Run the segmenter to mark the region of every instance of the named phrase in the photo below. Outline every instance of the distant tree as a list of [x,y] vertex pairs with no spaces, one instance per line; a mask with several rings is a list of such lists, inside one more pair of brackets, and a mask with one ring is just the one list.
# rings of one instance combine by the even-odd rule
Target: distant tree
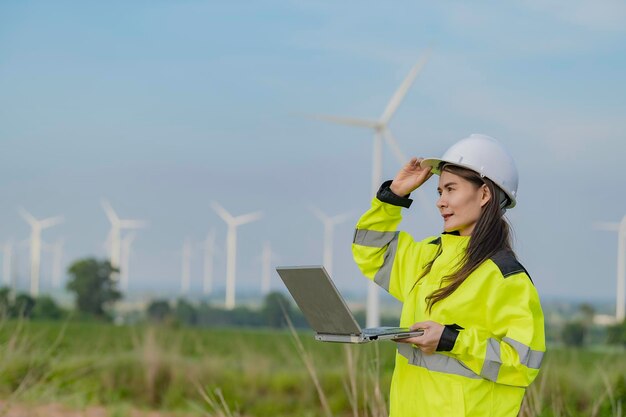
[[71,277],[66,287],[70,291],[75,293],[76,297],[76,308],[81,312],[100,318],[108,318],[107,313],[107,309],[116,301],[122,298],[122,293],[116,289],[116,282],[112,280],[111,275],[118,270],[113,268],[108,260],[99,261],[99,260],[92,258],[77,260],[69,267],[68,272]]
[[595,315],[595,309],[592,305],[587,303],[584,303],[579,306],[579,310],[582,316],[583,320],[583,324],[584,324],[589,327],[593,324],[593,319]]
[[33,310],[35,306],[35,299],[29,295],[24,293],[16,295],[15,299],[11,307],[11,317],[18,317],[29,318],[32,316]]
[[10,298],[11,294],[11,289],[7,287],[2,287],[0,290],[0,318],[9,316],[11,308],[11,302]]
[[255,327],[259,327],[265,325],[264,320],[261,314],[257,311],[245,306],[239,306],[231,310],[225,310],[226,315],[227,325],[240,326]]
[[150,320],[157,322],[161,322],[172,315],[172,310],[167,300],[154,300],[150,302],[147,308],[147,315]]
[[288,298],[283,294],[279,292],[270,292],[265,298],[261,312],[266,325],[278,328],[286,326],[285,314],[288,314],[291,319],[291,304]]
[[582,323],[584,335],[583,345],[587,345],[590,344],[591,335],[592,333],[593,321],[595,314],[595,309],[592,305],[587,303],[584,303],[579,305],[579,311],[582,317]]
[[567,345],[573,347],[582,347],[584,344],[586,333],[586,329],[584,324],[580,322],[577,321],[573,322],[566,323],[561,333],[562,341]]
[[174,312],[176,319],[183,323],[188,325],[192,325],[196,324],[197,320],[197,312],[193,305],[184,299],[181,298],[177,300]]
[[626,346],[626,319],[622,323],[612,326],[608,327],[607,332],[607,343],[612,344]]
[[33,318],[46,319],[56,320],[62,318],[65,314],[64,310],[57,305],[55,301],[51,297],[47,296],[40,296],[35,301],[35,305],[33,309],[32,314]]

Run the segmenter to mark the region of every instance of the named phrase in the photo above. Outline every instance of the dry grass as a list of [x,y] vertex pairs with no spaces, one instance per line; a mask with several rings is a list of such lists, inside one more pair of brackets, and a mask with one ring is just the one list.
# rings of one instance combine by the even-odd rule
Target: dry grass
[[[102,406],[120,416],[128,414],[126,410],[158,410],[162,412],[225,417],[256,416],[387,417],[387,401],[394,357],[394,345],[390,343],[372,343],[365,345],[328,344],[315,342],[310,333],[265,331],[235,329],[207,330],[146,327],[123,328],[100,324],[68,323],[62,324],[17,322],[0,322],[0,417],[13,408],[33,404],[64,404],[75,410]],[[588,416],[607,417],[623,416],[626,402],[626,356],[621,352],[598,352],[550,349],[540,376],[528,390],[520,415],[524,417]]]

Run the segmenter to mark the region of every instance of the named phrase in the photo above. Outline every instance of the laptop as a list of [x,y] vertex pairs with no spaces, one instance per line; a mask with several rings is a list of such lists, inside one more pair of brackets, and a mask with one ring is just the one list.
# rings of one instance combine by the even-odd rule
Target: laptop
[[309,324],[316,333],[315,340],[329,342],[356,343],[365,343],[376,340],[399,339],[423,335],[423,330],[412,331],[408,328],[392,327],[361,328],[357,322],[323,266],[296,266],[292,267],[277,267],[276,270]]

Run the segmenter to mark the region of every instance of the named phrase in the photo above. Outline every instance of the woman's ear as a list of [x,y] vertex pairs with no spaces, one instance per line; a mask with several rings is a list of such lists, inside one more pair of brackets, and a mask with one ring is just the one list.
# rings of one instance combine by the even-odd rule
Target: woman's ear
[[487,184],[483,184],[480,188],[480,204],[481,208],[485,206],[490,200],[493,197],[490,189]]

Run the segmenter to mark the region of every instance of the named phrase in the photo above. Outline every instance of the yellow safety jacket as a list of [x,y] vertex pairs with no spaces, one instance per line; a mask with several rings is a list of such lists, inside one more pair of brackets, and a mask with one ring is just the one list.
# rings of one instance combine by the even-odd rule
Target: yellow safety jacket
[[[359,219],[352,244],[354,259],[365,276],[375,282],[403,303],[400,326],[408,327],[417,322],[430,320],[446,325],[436,353],[427,355],[412,344],[398,343],[390,396],[390,417],[517,416],[527,386],[534,380],[539,371],[545,349],[544,320],[537,292],[527,272],[510,252],[501,252],[483,263],[448,297],[434,304],[432,312],[428,313],[426,297],[442,286],[442,277],[454,272],[467,247],[470,237],[444,233],[415,242],[409,234],[396,230],[402,218],[401,207],[410,205],[411,200],[395,196],[390,191],[380,194],[387,182],[381,188],[370,209]],[[436,257],[431,270],[424,278],[418,280],[427,264]]]

